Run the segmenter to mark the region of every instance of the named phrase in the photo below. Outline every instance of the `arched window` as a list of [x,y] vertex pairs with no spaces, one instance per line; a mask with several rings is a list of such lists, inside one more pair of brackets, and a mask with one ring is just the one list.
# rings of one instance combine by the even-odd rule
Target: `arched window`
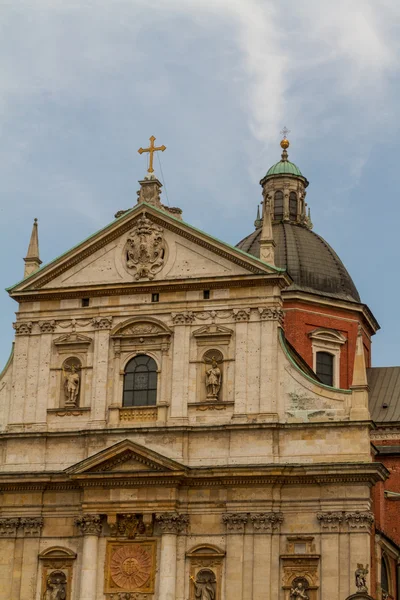
[[387,598],[390,592],[389,575],[389,571],[386,558],[385,556],[382,556],[381,569],[381,584],[382,592],[383,592],[382,596]]
[[274,219],[276,220],[280,220],[283,218],[284,210],[284,199],[283,192],[279,190],[275,192],[274,199]]
[[291,221],[295,221],[297,218],[297,196],[295,192],[290,192],[289,199],[289,217]]
[[327,352],[316,352],[316,373],[322,383],[327,384],[325,385],[333,386],[334,356]]
[[138,355],[130,360],[126,366],[125,371],[124,380],[123,407],[156,405],[157,383],[157,365],[152,357],[145,355]]

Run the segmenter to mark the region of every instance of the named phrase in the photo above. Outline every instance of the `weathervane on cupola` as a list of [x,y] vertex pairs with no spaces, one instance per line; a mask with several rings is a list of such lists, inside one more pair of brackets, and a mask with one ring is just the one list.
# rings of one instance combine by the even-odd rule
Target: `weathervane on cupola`
[[280,143],[280,145],[283,150],[282,155],[281,154],[282,161],[287,161],[288,157],[287,149],[290,145],[290,143],[288,139],[287,140],[287,136],[290,132],[290,130],[285,126],[280,132],[283,137],[283,138]]

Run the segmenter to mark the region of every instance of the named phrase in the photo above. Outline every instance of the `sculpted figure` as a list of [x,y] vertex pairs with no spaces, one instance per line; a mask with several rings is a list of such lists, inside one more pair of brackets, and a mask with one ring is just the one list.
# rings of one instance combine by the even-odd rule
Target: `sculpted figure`
[[369,571],[368,566],[368,565],[364,568],[365,567],[361,564],[357,564],[357,569],[355,572],[355,577],[357,590],[360,592],[368,592],[367,583],[366,577]]
[[291,589],[290,593],[290,597],[296,600],[300,599],[303,600],[309,600],[309,596],[307,595],[306,590],[303,583],[299,580]]
[[215,600],[216,594],[216,584],[215,577],[214,573],[210,570],[201,570],[197,575],[196,581],[192,576],[192,580],[195,588],[195,596],[196,600]]
[[51,573],[47,579],[47,587],[42,600],[66,600],[66,578],[65,574],[61,571],[56,571]]
[[79,392],[80,378],[79,374],[75,365],[71,365],[70,370],[68,371],[63,370],[64,376],[64,389],[66,401],[66,405],[76,405],[78,397]]
[[207,398],[217,398],[221,387],[222,374],[215,359],[213,357],[211,367],[206,370],[206,378]]

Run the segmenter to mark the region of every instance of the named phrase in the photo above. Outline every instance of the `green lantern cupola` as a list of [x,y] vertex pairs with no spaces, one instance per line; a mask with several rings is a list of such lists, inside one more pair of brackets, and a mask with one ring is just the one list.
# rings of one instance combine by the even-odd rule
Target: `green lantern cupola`
[[260,182],[263,189],[264,205],[265,210],[269,210],[271,214],[272,222],[290,222],[310,228],[311,224],[310,215],[306,213],[305,191],[309,184],[308,180],[304,177],[297,165],[288,160],[288,154],[287,150],[290,144],[286,136],[288,132],[285,127],[283,131],[284,136],[280,143],[282,149],[281,160],[272,166],[270,168]]

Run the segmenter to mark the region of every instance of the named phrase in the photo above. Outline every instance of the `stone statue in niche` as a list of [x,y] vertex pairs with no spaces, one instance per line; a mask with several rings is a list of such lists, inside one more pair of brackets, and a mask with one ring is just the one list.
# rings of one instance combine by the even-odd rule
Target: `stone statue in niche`
[[293,583],[292,587],[290,591],[290,598],[296,600],[309,600],[309,597],[306,591],[306,584],[305,580],[301,579],[296,579]]
[[146,279],[153,279],[156,273],[161,270],[164,264],[166,245],[164,238],[164,232],[163,228],[153,223],[147,217],[143,216],[138,219],[136,226],[131,231],[127,240],[126,253],[126,266],[133,273],[135,280]]
[[357,568],[355,572],[356,587],[357,587],[358,592],[368,593],[368,590],[366,577],[369,571],[368,566],[368,564],[365,568],[362,564],[357,564]]
[[195,596],[196,600],[215,600],[216,596],[216,580],[214,572],[209,569],[203,569],[197,573],[196,579],[191,577],[195,590]]
[[76,406],[78,401],[79,392],[80,384],[79,365],[75,363],[65,364],[63,367],[64,384],[65,406]]
[[64,572],[60,571],[53,571],[48,577],[46,583],[46,589],[43,596],[43,600],[66,600],[66,589],[67,585],[66,576]]
[[214,355],[211,360],[211,365],[206,370],[206,379],[207,399],[217,399],[221,388],[222,374]]

